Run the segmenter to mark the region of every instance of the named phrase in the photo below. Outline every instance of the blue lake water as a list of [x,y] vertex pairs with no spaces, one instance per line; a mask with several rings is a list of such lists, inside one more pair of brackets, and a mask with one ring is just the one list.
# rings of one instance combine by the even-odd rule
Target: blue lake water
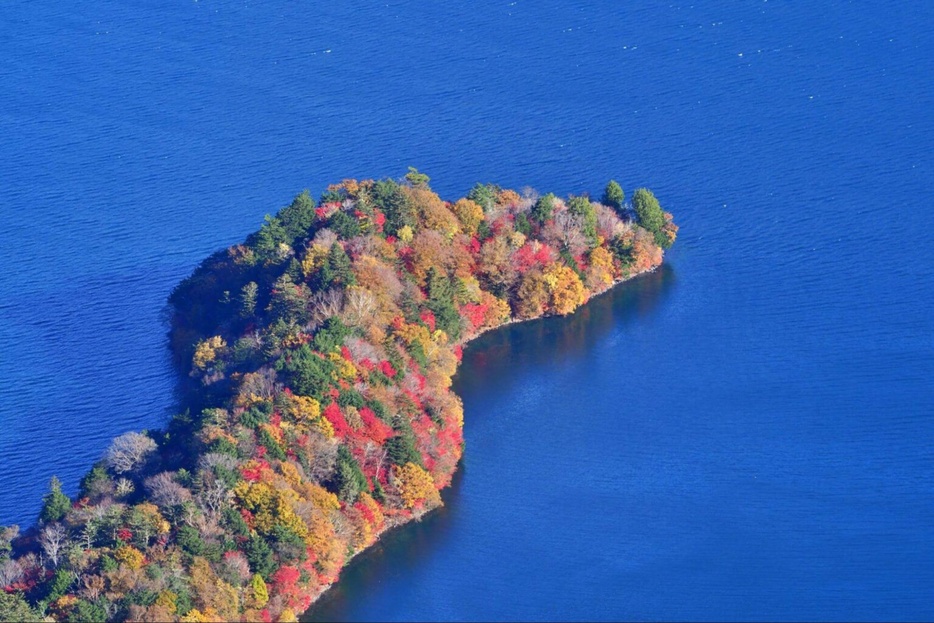
[[386,537],[375,550],[360,557],[310,617],[350,619],[934,619],[934,113],[934,4],[869,2],[552,2],[393,3],[177,2],[96,0],[80,4],[7,0],[0,16],[0,523],[31,523],[50,475],[58,474],[69,492],[115,434],[164,424],[175,402],[163,307],[167,294],[207,253],[241,239],[304,187],[316,193],[340,177],[399,176],[411,164],[428,173],[442,196],[462,196],[476,180],[562,193],[599,191],[608,178],[652,188],[683,227],[665,268],[600,298],[574,317],[511,326],[471,344],[455,384],[466,406],[466,456],[442,511]]

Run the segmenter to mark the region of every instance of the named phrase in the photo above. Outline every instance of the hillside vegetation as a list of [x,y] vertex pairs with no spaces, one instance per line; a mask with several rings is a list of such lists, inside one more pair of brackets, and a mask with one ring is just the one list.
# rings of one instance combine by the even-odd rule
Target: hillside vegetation
[[81,482],[78,499],[69,499],[54,478],[36,526],[21,536],[15,526],[0,532],[0,619],[196,621],[213,620],[293,620],[337,577],[345,563],[388,528],[417,517],[442,503],[438,492],[449,484],[463,451],[463,410],[450,387],[465,341],[507,322],[571,312],[621,279],[658,267],[678,229],[649,190],[637,189],[629,205],[619,184],[610,182],[598,203],[583,195],[564,198],[479,184],[452,204],[431,191],[428,177],[413,169],[401,180],[347,180],[329,187],[316,202],[308,192],[299,195],[244,242],[211,255],[171,293],[171,347],[183,376],[183,411],[162,430],[121,435]]

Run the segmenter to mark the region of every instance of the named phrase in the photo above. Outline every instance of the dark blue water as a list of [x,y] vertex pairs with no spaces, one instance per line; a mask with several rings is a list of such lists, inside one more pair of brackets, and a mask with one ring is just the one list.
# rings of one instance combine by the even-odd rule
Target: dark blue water
[[571,319],[529,323],[486,336],[468,349],[457,383],[466,405],[467,456],[443,511],[386,538],[377,550],[360,558],[314,616],[355,619],[600,618],[931,619],[934,615],[934,278],[934,41],[931,3],[770,2],[681,4],[588,2],[368,3],[200,2],[8,2],[0,12],[0,523],[32,521],[49,476],[59,474],[68,491],[116,433],[161,425],[173,409],[174,378],[166,348],[163,302],[171,287],[212,250],[237,241],[305,186],[317,193],[339,177],[401,175],[410,164],[428,172],[443,196],[460,196],[478,179],[559,192],[597,191],[613,176],[628,189],[647,184],[677,216],[683,230],[665,270],[611,293]]

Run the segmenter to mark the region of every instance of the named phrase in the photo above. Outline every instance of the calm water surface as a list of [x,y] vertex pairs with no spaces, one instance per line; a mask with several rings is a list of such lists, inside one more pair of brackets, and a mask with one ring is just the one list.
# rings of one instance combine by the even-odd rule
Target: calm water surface
[[117,433],[162,425],[174,408],[174,379],[167,355],[163,304],[170,289],[214,249],[237,241],[304,187],[317,193],[339,177],[401,175],[410,163],[429,173],[442,196],[461,196],[477,180],[565,193],[600,190],[608,178],[652,187],[684,228],[665,269],[605,295],[575,316],[508,327],[471,344],[456,382],[466,406],[467,453],[444,510],[393,534],[352,564],[344,580],[309,616],[348,619],[752,619],[929,619],[934,617],[934,295],[934,166],[934,6],[929,3],[825,3],[483,2],[429,6],[407,0],[364,5],[208,0],[174,3],[95,0],[80,4],[9,0],[0,14],[0,523],[31,523],[52,473],[73,493],[79,478]]

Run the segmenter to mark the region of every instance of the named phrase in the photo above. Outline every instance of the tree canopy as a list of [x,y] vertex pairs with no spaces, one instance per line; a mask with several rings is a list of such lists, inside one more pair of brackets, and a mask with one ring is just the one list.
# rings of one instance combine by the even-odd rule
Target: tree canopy
[[35,529],[22,538],[15,528],[0,530],[0,619],[205,621],[210,620],[292,620],[338,576],[349,557],[374,543],[380,532],[437,508],[464,451],[463,407],[450,388],[466,341],[505,323],[548,315],[567,315],[618,281],[659,266],[678,229],[649,190],[639,188],[632,197],[636,223],[622,206],[623,190],[611,181],[599,203],[583,193],[566,197],[478,184],[456,201],[445,201],[430,189],[428,176],[411,167],[402,180],[344,180],[326,187],[317,204],[305,190],[240,243],[211,255],[172,292],[170,346],[179,369],[182,409],[162,430],[120,435],[81,481],[78,497],[72,501],[53,477]]
[[613,208],[619,212],[623,207],[625,196],[624,192],[620,185],[614,180],[610,180],[605,188],[602,200],[603,203]]

